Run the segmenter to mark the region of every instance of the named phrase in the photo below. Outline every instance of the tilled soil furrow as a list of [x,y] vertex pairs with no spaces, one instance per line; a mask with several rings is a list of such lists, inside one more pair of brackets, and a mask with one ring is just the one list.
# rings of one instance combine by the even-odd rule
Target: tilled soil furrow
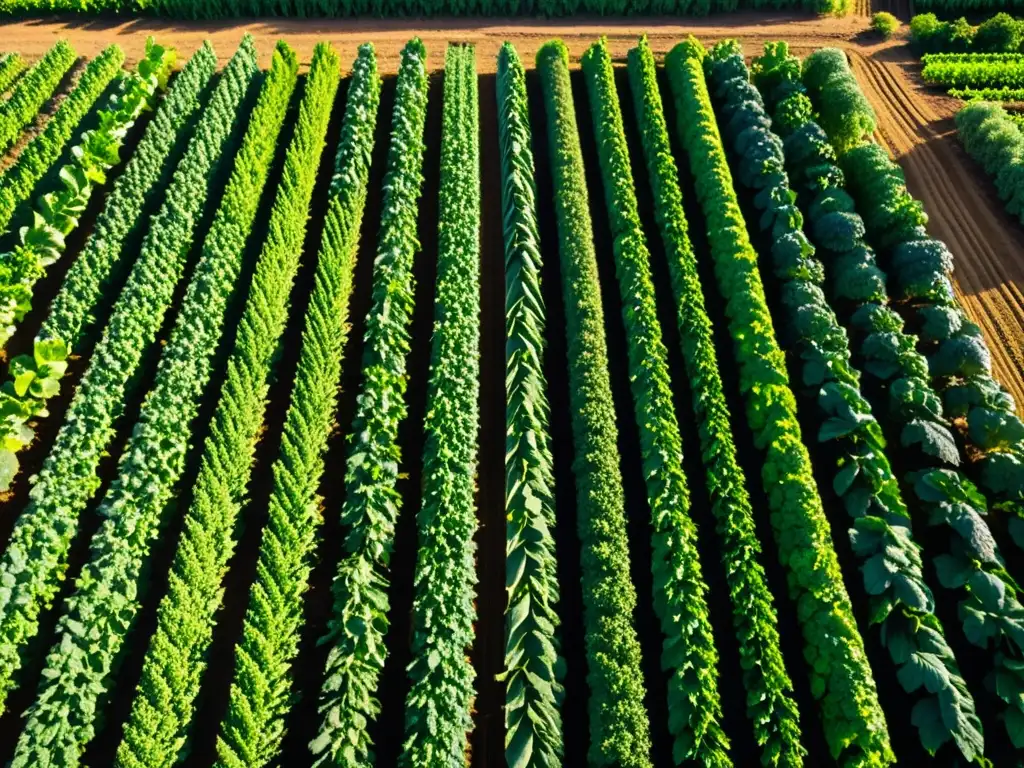
[[982,329],[991,350],[994,375],[1020,402],[1024,402],[1024,339],[1018,329],[1024,326],[1024,265],[1004,255],[1024,250],[1020,233],[992,201],[948,132],[942,133],[931,125],[943,119],[913,90],[902,67],[897,63],[881,62],[852,51],[853,68],[878,116],[879,133],[887,147],[903,166],[910,191],[922,201],[930,215],[929,230],[949,245],[956,257],[955,288],[966,311]]

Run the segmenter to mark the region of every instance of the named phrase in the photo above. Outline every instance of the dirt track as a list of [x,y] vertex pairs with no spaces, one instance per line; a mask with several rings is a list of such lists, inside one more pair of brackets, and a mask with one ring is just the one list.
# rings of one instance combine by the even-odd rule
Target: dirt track
[[2,25],[3,37],[28,58],[37,58],[59,37],[68,37],[81,55],[94,55],[113,41],[123,46],[129,66],[141,56],[146,36],[152,34],[187,54],[209,38],[225,61],[244,32],[252,32],[267,64],[275,40],[285,38],[308,64],[314,43],[327,39],[341,51],[343,61],[353,60],[357,45],[369,39],[376,44],[382,72],[395,72],[404,41],[418,33],[427,45],[430,69],[442,68],[445,40],[461,40],[477,44],[480,72],[493,72],[497,49],[504,40],[513,41],[527,62],[545,40],[561,36],[575,58],[601,33],[608,37],[614,57],[623,58],[638,36],[646,30],[656,53],[663,53],[684,36],[693,33],[707,43],[731,36],[742,41],[751,54],[766,40],[786,39],[798,55],[823,46],[842,46],[851,53],[857,77],[879,115],[878,137],[903,166],[912,192],[924,201],[933,234],[947,242],[957,259],[956,286],[968,313],[981,325],[991,346],[996,377],[1024,404],[1024,258],[1024,229],[1005,214],[992,186],[957,144],[952,118],[958,102],[926,91],[916,75],[917,63],[901,40],[879,45],[867,31],[870,7],[904,11],[904,0],[856,0],[856,14],[844,19],[820,19],[791,13],[737,14],[729,16],[730,25],[722,25],[723,16],[680,24],[677,18],[534,20],[497,19],[397,20],[311,20],[277,19],[196,22],[67,18],[45,21],[27,21]]
[[959,298],[970,316],[982,327],[992,353],[995,377],[1011,391],[1017,403],[1024,404],[1024,265],[1024,231],[1005,212],[990,183],[958,144],[953,119],[958,103],[954,100],[929,94],[912,75],[914,64],[907,50],[891,48],[867,55],[852,49],[855,74],[878,114],[878,138],[902,164],[911,193],[922,200],[930,217],[928,230],[952,249],[956,259],[955,285]]

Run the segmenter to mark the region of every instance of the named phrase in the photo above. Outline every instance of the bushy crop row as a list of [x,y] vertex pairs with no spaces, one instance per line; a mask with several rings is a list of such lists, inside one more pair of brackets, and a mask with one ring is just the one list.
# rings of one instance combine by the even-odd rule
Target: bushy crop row
[[968,53],[954,60],[927,61],[922,70],[922,77],[926,83],[951,88],[1019,88],[1024,86],[1024,57],[1008,61],[996,61],[976,60]]
[[666,251],[686,368],[692,391],[692,405],[700,428],[701,452],[725,566],[747,697],[747,715],[752,722],[763,765],[795,768],[803,763],[799,715],[779,643],[778,620],[761,561],[762,554],[757,535],[744,472],[738,463],[713,337],[682,202],[682,196],[657,82],[654,56],[645,37],[629,52],[628,68],[643,151],[654,196],[655,215]]
[[587,49],[582,60],[599,159],[628,348],[628,368],[650,512],[654,607],[663,635],[661,667],[669,673],[668,690],[669,729],[673,737],[674,760],[678,763],[693,761],[706,766],[730,766],[729,741],[721,726],[722,711],[718,687],[718,658],[707,607],[707,592],[697,548],[697,530],[690,516],[690,495],[682,465],[682,443],[672,397],[666,349],[662,340],[650,267],[650,256],[642,230],[612,65],[606,43],[603,39]]
[[1009,116],[1004,108],[997,104],[979,102],[963,107],[956,116],[958,135],[968,153],[981,164],[987,174],[991,177],[1008,212],[1024,222],[1024,138],[1016,122]]
[[838,49],[821,49],[816,55],[808,58],[804,74],[807,87],[815,89],[820,95],[818,106],[821,124],[841,149],[855,146],[874,133],[877,120],[873,109],[861,91],[847,61],[845,53]]
[[[71,768],[94,735],[97,705],[112,684],[123,644],[141,607],[139,597],[146,592],[146,573],[152,547],[166,523],[190,444],[191,428],[211,373],[212,358],[222,334],[228,302],[242,267],[242,257],[273,156],[298,67],[279,66],[264,82],[228,182],[161,359],[152,389],[147,394],[111,485],[97,511],[103,522],[91,541],[87,561],[64,607],[53,646],[47,658],[36,703],[31,707],[15,753],[15,765],[43,765],[46,758]],[[146,761],[161,762],[154,753]],[[195,604],[189,601],[185,610],[194,610]],[[165,757],[173,757],[178,749],[171,749]]]
[[[799,381],[820,425],[817,437],[827,457],[821,467],[832,465],[827,478],[850,519],[851,549],[861,568],[863,590],[876,608],[869,619],[895,666],[898,682],[917,699],[910,718],[928,752],[953,739],[969,762],[983,755],[984,740],[974,704],[935,612],[935,600],[923,577],[920,548],[913,536],[911,519],[888,459],[882,430],[861,390],[860,373],[851,363],[851,343],[823,289],[833,269],[836,305],[878,298],[884,286],[859,235],[862,230],[848,211],[848,197],[836,189],[841,182],[831,149],[812,120],[812,107],[800,84],[800,65],[784,43],[767,44],[763,56],[754,60],[756,88],[752,85],[738,46],[719,45],[714,51],[710,78],[717,88],[720,117],[729,116],[725,124],[740,179],[762,215],[760,226],[770,233],[773,270],[778,281],[784,333],[794,356],[799,356]],[[919,378],[900,382],[889,391],[894,400],[906,389],[917,391],[928,382]],[[935,423],[920,420],[904,429],[907,435],[936,427]],[[776,118],[770,122],[759,87]],[[937,672],[931,679],[920,673],[928,666]]]
[[[114,268],[130,260],[123,243],[130,232],[144,224],[143,208],[155,200],[174,158],[170,157],[172,148],[184,146],[216,65],[216,55],[206,44],[190,60],[179,75],[112,190],[81,253],[75,259],[34,342],[32,354],[12,358],[0,395],[0,490],[7,490],[20,467],[16,454],[31,442],[35,435],[30,420],[47,417],[46,402],[57,394],[71,351],[77,348],[83,331],[91,324],[96,306]],[[98,131],[82,145],[81,159],[95,173],[104,171],[107,141],[117,143],[116,134]],[[52,199],[49,209],[69,217],[68,208],[77,210],[77,181]],[[173,60],[173,52],[154,46],[149,48],[146,61]],[[32,240],[32,249],[63,247],[61,239],[50,237]],[[68,173],[68,180],[75,181],[78,173]],[[161,64],[151,77],[164,70]],[[45,233],[42,223],[36,225]]]
[[402,0],[398,3],[379,0],[347,0],[337,3],[326,0],[149,0],[101,0],[86,2],[82,0],[0,0],[0,18],[58,12],[147,14],[192,19],[231,18],[259,16],[337,17],[482,16],[567,16],[583,13],[601,15],[675,15],[704,16],[710,13],[723,13],[752,8],[794,8],[822,14],[844,15],[853,7],[849,0]]
[[[280,44],[274,54],[269,75],[264,82],[217,216],[205,243],[203,255],[185,301],[170,343],[181,351],[190,346],[199,363],[171,363],[171,346],[165,351],[157,381],[143,408],[145,412],[169,395],[171,385],[191,366],[193,379],[180,384],[180,393],[193,401],[164,403],[166,408],[184,418],[183,407],[194,413],[199,375],[206,379],[211,347],[196,348],[196,331],[188,344],[188,322],[194,322],[207,337],[203,343],[210,344],[215,327],[201,328],[204,322],[191,315],[202,311],[204,299],[210,302],[208,311],[223,313],[226,300],[237,277],[239,262],[251,227],[297,74],[297,62],[292,52]],[[184,733],[190,720],[195,681],[202,673],[201,656],[180,666],[173,665],[174,638],[202,636],[197,616],[217,605],[216,588],[205,594],[188,594],[184,601],[178,600],[182,581],[199,580],[198,566],[183,578],[177,560],[170,579],[169,593],[161,603],[156,634],[150,639],[142,679],[117,757],[118,766],[170,765],[185,745]],[[179,475],[184,446],[169,438],[166,443],[177,451],[167,458],[168,474]],[[195,530],[188,524],[179,550],[206,552],[191,539]],[[151,493],[165,491],[167,476],[152,478]],[[132,443],[136,443],[141,431],[155,431],[141,419]],[[150,424],[167,417],[154,412]],[[156,697],[171,690],[174,694],[161,700]],[[168,623],[176,630],[168,638]],[[153,515],[150,510],[147,524],[152,525]]]
[[65,146],[110,83],[120,71],[125,55],[118,45],[111,45],[90,61],[66,98],[62,100],[56,112],[46,123],[45,128],[28,143],[18,155],[13,164],[0,177],[0,231],[8,230],[17,207],[25,202],[43,177],[60,158]]
[[[345,500],[339,516],[348,530],[333,587],[334,607],[323,642],[331,645],[320,695],[321,726],[310,746],[316,765],[370,765],[373,760],[372,744],[366,727],[380,711],[377,689],[387,653],[385,642],[388,624],[389,559],[402,500],[396,489],[402,456],[398,442],[399,427],[406,416],[406,358],[410,349],[410,328],[414,303],[413,264],[418,251],[417,218],[423,177],[424,137],[428,84],[425,47],[417,37],[404,46],[397,79],[379,236],[374,263],[371,305],[367,314],[360,389],[350,434]],[[330,430],[329,421],[317,419],[325,439]],[[290,514],[297,519],[300,507]]]
[[[137,72],[124,76],[106,106],[96,114],[96,127],[81,134],[79,143],[69,152],[69,160],[55,176],[61,187],[40,197],[29,224],[19,230],[19,243],[12,251],[0,254],[0,350],[5,346],[16,326],[30,309],[34,286],[49,266],[60,258],[65,246],[65,237],[75,228],[96,186],[105,183],[107,171],[120,162],[119,151],[129,130],[143,110],[149,108],[158,91],[164,87],[175,60],[174,51],[155,45],[151,38]],[[120,68],[124,54],[115,46],[111,46],[90,63],[71,95],[65,100],[42,134],[34,139],[19,156],[16,165],[0,178],[0,217],[6,224],[60,156],[74,129]],[[13,396],[26,398],[26,388],[36,381],[38,371],[32,356],[11,364],[20,377]],[[15,400],[9,404],[18,410],[28,402]],[[8,478],[0,478],[0,484],[6,486]],[[6,465],[17,466],[13,457]]]
[[506,429],[505,491],[507,552],[506,587],[509,596],[505,616],[505,695],[506,763],[524,768],[561,765],[563,741],[560,708],[564,692],[561,685],[558,629],[560,621],[556,608],[560,593],[556,566],[554,532],[555,525],[554,478],[546,378],[543,371],[546,317],[540,277],[542,254],[537,219],[537,197],[524,68],[513,46],[506,42],[499,51],[496,80],[502,176],[502,201],[505,256],[506,372]]
[[[297,649],[311,559],[320,512],[316,492],[324,469],[323,458],[333,419],[347,329],[348,304],[375,129],[380,88],[374,48],[365,44],[358,51],[349,85],[312,292],[305,314],[300,356],[273,476],[268,522],[262,533],[256,579],[251,588],[241,636],[236,646],[228,710],[221,725],[217,748],[221,766],[262,766],[277,759],[292,698],[290,668]],[[339,56],[329,45],[321,44],[314,49],[314,65],[300,109],[296,134],[272,214],[271,231],[257,270],[202,465],[202,498],[191,512],[197,542],[226,551],[204,556],[205,590],[215,589],[226,569],[237,535],[237,527],[252,469],[255,448],[261,432],[276,355],[288,314],[288,300],[298,267],[318,164],[338,85]],[[190,653],[204,654],[214,616],[204,616],[204,642]],[[188,570],[183,556],[182,574]]]
[[17,52],[11,52],[0,55],[0,94],[5,94],[12,86],[18,78],[24,71],[27,65],[22,57]]
[[66,40],[58,40],[44,55],[18,82],[10,97],[3,103],[3,109],[0,113],[0,151],[6,151],[15,141],[23,128],[34,119],[45,102],[52,97],[60,82],[76,60],[76,52]]
[[1000,88],[953,88],[948,91],[950,96],[967,101],[981,100],[1011,102],[1024,101],[1024,88],[1015,88],[1004,87]]
[[[905,458],[912,471],[904,481],[916,506],[922,510],[931,526],[940,526],[950,534],[948,551],[934,559],[939,584],[960,594],[959,614],[967,641],[991,651],[989,686],[1003,700],[1006,725],[1016,747],[1024,746],[1024,732],[1015,724],[1022,722],[1021,701],[1016,692],[1024,683],[1018,662],[1023,649],[1013,618],[1023,615],[1019,589],[1007,572],[998,547],[986,523],[987,501],[962,470],[966,456],[959,450],[949,420],[968,418],[969,435],[991,425],[991,438],[1002,439],[1013,435],[1013,400],[990,378],[987,349],[976,326],[968,321],[956,303],[950,278],[953,257],[943,243],[927,237],[923,207],[909,194],[901,170],[876,143],[866,143],[839,156],[839,168],[833,162],[825,167],[832,179],[843,179],[851,195],[836,196],[856,233],[875,247],[874,251],[860,244],[856,259],[838,262],[834,282],[839,287],[851,283],[851,267],[874,274],[874,288],[858,298],[847,323],[859,338],[864,371],[886,385],[890,395],[876,406],[888,409],[889,419],[904,448],[912,452]],[[1014,454],[996,452],[970,469],[988,490],[1008,487],[1017,475]],[[817,135],[814,151],[804,158],[810,173],[831,155],[825,131],[808,129]],[[893,298],[920,328],[921,341],[903,332],[904,318],[888,307],[887,283],[893,289]],[[1010,522],[1019,539],[1021,520],[1015,517]],[[1018,499],[1007,500],[1017,508]]]
[[[331,645],[318,705],[322,718],[318,734],[310,746],[316,765],[369,765],[374,757],[367,727],[381,709],[376,694],[387,651],[384,641],[388,624],[388,566],[402,499],[396,488],[402,456],[398,443],[399,428],[406,415],[406,357],[409,351],[414,294],[413,263],[418,250],[417,219],[425,147],[423,139],[428,85],[425,48],[419,38],[409,41],[403,51],[398,74],[379,237],[374,264],[371,306],[367,314],[362,365],[362,382],[350,434],[345,500],[339,516],[348,530],[333,587],[334,607],[323,642]],[[315,422],[324,441],[330,431],[330,420],[318,416]],[[354,249],[358,232],[349,225],[346,236]],[[302,497],[315,493],[315,483]],[[299,518],[299,506],[289,516]]]
[[976,27],[972,26],[962,17],[954,21],[940,21],[934,13],[924,13],[913,16],[910,23],[911,42],[915,48],[922,52],[985,53],[1018,53],[1024,40],[1024,23],[1015,19],[1007,13],[1001,11]]
[[581,557],[590,729],[589,763],[595,766],[650,767],[650,731],[645,705],[640,646],[633,619],[637,598],[631,579],[622,480],[618,459],[617,432],[609,375],[602,303],[582,155],[569,75],[567,49],[560,40],[543,45],[536,56],[544,95],[565,307],[578,521]]
[[712,259],[726,309],[750,425],[756,445],[766,453],[762,476],[781,561],[786,569],[790,592],[798,600],[812,693],[821,703],[825,737],[834,758],[848,765],[888,765],[895,761],[871,672],[845,587],[797,418],[795,398],[789,386],[784,357],[776,342],[754,251],[747,235],[701,66],[706,51],[692,38],[674,47],[665,61],[676,104],[681,142],[689,156],[700,202],[706,218]]
[[1002,63],[1013,63],[1024,60],[1024,53],[947,53],[924,54],[921,59],[922,64],[958,62],[975,63],[993,62]]
[[185,267],[185,262],[212,178],[238,116],[239,108],[257,71],[257,57],[251,38],[246,38],[228,65],[169,188],[164,205],[152,223],[141,252],[67,412],[66,419],[39,474],[35,476],[28,505],[18,518],[0,567],[0,700],[14,688],[23,650],[38,631],[39,614],[53,602],[68,564],[69,550],[78,528],[79,516],[101,484],[96,470],[114,435],[114,423],[124,410],[126,391],[145,351],[152,345]]
[[411,685],[405,703],[405,739],[399,765],[412,768],[463,764],[468,750],[467,733],[471,730],[475,672],[467,653],[474,639],[476,569],[474,536],[476,531],[475,481],[478,434],[479,391],[480,229],[479,106],[474,46],[450,44],[446,52],[440,175],[438,257],[430,371],[424,432],[422,503],[417,515],[418,545],[412,612],[412,659],[407,669]]
[[[1007,12],[1020,16],[1024,11],[1024,2],[1020,0],[920,0],[913,5],[914,11],[931,12],[947,18],[959,13]],[[965,26],[969,25],[964,21]]]

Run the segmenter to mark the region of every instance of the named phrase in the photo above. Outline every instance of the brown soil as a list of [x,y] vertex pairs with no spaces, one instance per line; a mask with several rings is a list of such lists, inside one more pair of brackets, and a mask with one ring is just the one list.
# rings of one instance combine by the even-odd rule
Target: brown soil
[[[784,39],[803,50],[844,44],[867,30],[867,18],[854,16],[841,19],[816,17],[789,12],[744,13],[681,21],[678,17],[611,19],[578,16],[568,20],[499,19],[287,19],[258,19],[199,22],[145,18],[131,19],[88,19],[69,17],[14,22],[0,26],[5,39],[17,40],[16,48],[29,61],[38,57],[60,37],[68,38],[81,54],[92,56],[114,41],[125,50],[128,67],[142,56],[147,35],[155,35],[161,43],[173,45],[185,56],[195,50],[204,40],[210,40],[225,63],[244,32],[253,34],[266,67],[276,41],[283,38],[297,51],[303,64],[308,66],[315,42],[329,41],[341,52],[343,63],[353,61],[358,45],[368,40],[375,42],[381,72],[396,73],[401,49],[409,38],[418,34],[427,46],[429,68],[442,70],[446,41],[470,42],[477,46],[477,63],[480,73],[494,73],[500,43],[511,40],[525,61],[531,61],[540,45],[554,37],[562,37],[575,59],[601,34],[608,36],[613,56],[623,59],[638,37],[646,31],[656,54],[662,54],[689,33],[708,42],[733,37],[748,43],[751,51],[763,41]],[[858,0],[867,6],[870,0]]]
[[993,186],[974,161],[967,156],[957,142],[953,118],[959,102],[944,96],[932,94],[913,78],[917,65],[904,47],[883,49],[867,55],[858,50],[851,50],[855,74],[878,115],[878,139],[901,162],[911,193],[922,201],[930,217],[929,232],[949,245],[956,258],[955,286],[959,300],[972,319],[981,326],[991,350],[995,378],[1009,390],[1018,403],[1024,403],[1024,262],[1018,256],[1024,252],[1024,230],[1006,214]]

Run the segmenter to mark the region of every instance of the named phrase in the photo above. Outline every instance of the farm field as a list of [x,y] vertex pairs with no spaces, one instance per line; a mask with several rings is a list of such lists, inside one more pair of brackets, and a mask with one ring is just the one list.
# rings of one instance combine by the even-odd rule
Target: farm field
[[839,19],[746,12],[700,20],[448,21],[428,32],[401,20],[217,22],[27,20],[7,23],[0,65],[0,408],[0,759],[13,765],[796,766],[1016,764],[1024,759],[1024,422],[1024,230],[955,135],[958,100],[924,84],[921,61],[900,41],[878,42],[861,16]]

